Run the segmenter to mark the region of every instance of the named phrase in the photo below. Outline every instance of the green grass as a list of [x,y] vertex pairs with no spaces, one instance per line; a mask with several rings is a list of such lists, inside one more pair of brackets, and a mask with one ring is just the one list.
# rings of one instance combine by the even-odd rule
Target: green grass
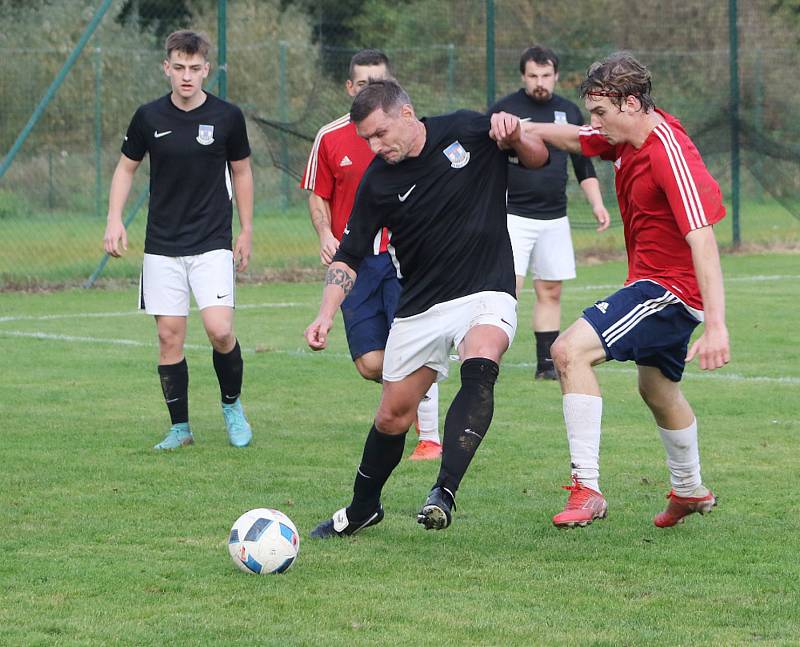
[[[650,518],[665,505],[668,477],[656,428],[637,394],[632,365],[612,363],[598,369],[605,396],[602,481],[611,516],[583,530],[558,531],[549,520],[563,505],[569,468],[558,386],[532,382],[531,292],[523,294],[518,336],[501,370],[493,425],[463,484],[452,528],[426,533],[413,519],[435,477],[437,465],[402,462],[384,491],[385,522],[353,539],[315,542],[306,538],[312,527],[348,501],[354,473],[380,390],[359,378],[351,365],[338,321],[329,351],[306,353],[301,332],[316,313],[320,284],[242,285],[236,322],[246,361],[244,403],[255,432],[254,446],[242,451],[227,447],[209,349],[197,313],[191,314],[188,354],[194,447],[164,455],[150,450],[169,426],[156,374],[155,330],[151,318],[133,312],[135,289],[0,294],[2,440],[0,451],[0,645],[324,644],[567,645],[791,645],[800,633],[800,524],[796,482],[800,351],[797,344],[798,263],[796,254],[724,257],[733,362],[711,375],[690,366],[683,387],[698,414],[704,477],[720,498],[717,510],[672,529],[656,530]],[[303,537],[298,562],[283,576],[255,577],[238,572],[226,554],[229,525],[247,508],[275,506],[290,515]],[[579,268],[579,278],[564,288],[564,320],[573,320],[584,306],[616,289],[625,274],[620,262]],[[441,386],[441,420],[458,385],[455,376]]]
[[[103,256],[102,238],[105,226],[104,218],[72,212],[38,212],[4,216],[0,206],[0,288],[54,284],[80,285],[95,271]],[[256,215],[253,255],[247,277],[254,278],[277,275],[288,278],[302,269],[319,269],[318,242],[303,205],[284,211],[277,211],[262,204]],[[800,244],[800,220],[773,200],[743,202],[741,213],[741,242],[750,248],[798,248]],[[599,234],[594,231],[594,220],[583,196],[576,196],[571,201],[570,211],[575,247],[580,258],[621,258],[624,248],[623,232],[615,205],[607,199],[614,226],[609,230]],[[144,208],[131,224],[129,232],[129,250],[123,258],[110,261],[102,273],[102,279],[137,279],[140,271],[146,218]],[[720,244],[728,247],[733,239],[730,214],[716,229]]]

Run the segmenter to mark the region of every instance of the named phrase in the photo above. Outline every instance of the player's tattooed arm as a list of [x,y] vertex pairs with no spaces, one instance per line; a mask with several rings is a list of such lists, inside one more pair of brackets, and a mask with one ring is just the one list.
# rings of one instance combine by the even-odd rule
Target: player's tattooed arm
[[354,278],[347,270],[336,267],[329,267],[326,273],[325,282],[326,285],[338,285],[343,291],[346,297],[352,290],[354,283]]

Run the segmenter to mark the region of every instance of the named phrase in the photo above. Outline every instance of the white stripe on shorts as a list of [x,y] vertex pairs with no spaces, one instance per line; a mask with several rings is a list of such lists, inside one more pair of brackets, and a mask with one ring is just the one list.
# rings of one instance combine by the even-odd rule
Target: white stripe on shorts
[[680,303],[680,300],[667,290],[661,297],[650,299],[640,304],[638,304],[626,315],[612,325],[601,334],[603,338],[609,347],[632,329],[645,318],[662,310],[669,305]]

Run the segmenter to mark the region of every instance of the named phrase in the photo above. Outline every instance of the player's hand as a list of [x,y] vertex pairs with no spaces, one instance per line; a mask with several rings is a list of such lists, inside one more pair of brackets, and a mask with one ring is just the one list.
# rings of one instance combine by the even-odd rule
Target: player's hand
[[332,326],[332,320],[318,316],[305,330],[305,335],[308,345],[312,350],[317,351],[324,350],[327,346],[327,336]]
[[593,208],[593,214],[596,219],[598,223],[597,232],[601,232],[607,229],[610,225],[610,215],[607,209],[602,205]]
[[339,242],[330,232],[322,235],[320,239],[320,259],[323,265],[327,266],[331,263],[336,252],[338,250]]
[[722,367],[730,361],[730,353],[728,333],[726,327],[723,325],[714,327],[706,327],[703,333],[692,345],[686,357],[686,362],[692,361],[695,356],[699,356],[700,366],[701,370],[713,370]]
[[506,149],[511,148],[512,144],[518,142],[521,138],[521,123],[517,116],[504,112],[499,112],[491,114],[489,136],[497,142],[498,146],[502,149]]
[[108,222],[104,237],[104,249],[106,253],[113,257],[121,257],[124,251],[127,251],[128,245],[126,229],[121,221]]
[[242,231],[237,238],[233,253],[233,257],[237,264],[236,268],[238,272],[242,272],[248,267],[252,249],[252,233],[249,231]]

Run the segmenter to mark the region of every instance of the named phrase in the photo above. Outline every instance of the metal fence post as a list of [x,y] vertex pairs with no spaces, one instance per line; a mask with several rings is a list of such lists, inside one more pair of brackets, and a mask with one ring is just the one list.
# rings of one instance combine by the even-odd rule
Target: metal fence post
[[487,109],[493,105],[495,100],[495,15],[494,0],[486,0],[486,75],[487,83],[486,87],[487,95]]
[[[756,68],[754,78],[754,96],[753,115],[755,132],[760,140],[763,135],[763,108],[764,94],[763,71],[763,52],[761,48],[757,48],[755,53],[756,57],[755,64]],[[764,199],[764,188],[762,182],[764,168],[762,155],[756,155],[753,162],[756,172],[756,198],[761,203]]]
[[96,47],[94,60],[95,76],[94,126],[95,152],[95,213],[98,218],[102,217],[102,96],[102,51],[100,47]]
[[[287,82],[287,51],[288,43],[285,41],[279,41],[279,119],[285,125],[289,119],[288,93]],[[289,159],[288,144],[286,134],[282,129],[280,137],[281,141],[280,155],[282,167],[285,169],[289,168]],[[289,202],[290,190],[289,175],[286,173],[282,173],[281,181],[282,195],[281,204],[284,209],[288,208]]]
[[448,62],[447,69],[447,110],[448,112],[453,110],[453,97],[454,85],[455,63],[454,43],[449,43],[447,47],[447,58]]
[[740,237],[740,128],[739,116],[740,96],[738,61],[738,49],[737,0],[729,0],[729,36],[730,98],[731,142],[731,180],[732,218],[732,245],[738,248],[741,242]]
[[227,99],[227,10],[227,4],[226,0],[218,0],[218,78],[218,94],[221,99]]

